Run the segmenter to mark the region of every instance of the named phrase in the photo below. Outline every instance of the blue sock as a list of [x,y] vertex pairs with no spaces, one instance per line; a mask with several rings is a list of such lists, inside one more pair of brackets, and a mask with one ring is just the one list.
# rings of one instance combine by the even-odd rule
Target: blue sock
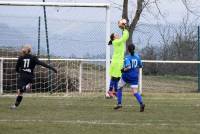
[[141,106],[143,104],[142,97],[139,93],[135,93],[134,95]]
[[113,87],[114,86],[115,93],[116,91],[117,93],[118,85],[118,80],[115,80],[114,83]]
[[111,80],[110,81],[109,91],[112,91],[113,90],[114,82],[115,81]]
[[122,103],[122,88],[119,88],[117,91],[117,97],[118,105],[121,105]]

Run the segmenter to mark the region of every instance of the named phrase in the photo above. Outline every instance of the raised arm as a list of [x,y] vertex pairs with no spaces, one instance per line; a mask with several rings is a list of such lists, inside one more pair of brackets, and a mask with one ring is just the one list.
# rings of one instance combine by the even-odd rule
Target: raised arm
[[121,38],[119,39],[122,40],[124,42],[126,42],[129,37],[129,31],[126,29],[124,29],[123,32],[123,34]]
[[124,29],[123,32],[122,37],[119,39],[114,40],[117,44],[120,43],[125,43],[129,37],[129,31],[126,29]]

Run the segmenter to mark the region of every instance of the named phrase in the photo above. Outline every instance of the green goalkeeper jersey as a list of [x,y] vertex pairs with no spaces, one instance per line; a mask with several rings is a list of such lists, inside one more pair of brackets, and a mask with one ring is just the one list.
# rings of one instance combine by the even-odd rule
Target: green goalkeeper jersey
[[125,44],[129,36],[129,33],[127,29],[125,29],[124,31],[123,29],[123,34],[121,38],[120,39],[116,39],[112,41],[112,43],[114,50],[112,58],[112,60],[110,68],[110,76],[115,77],[121,77],[121,69],[123,68],[124,56],[125,48]]

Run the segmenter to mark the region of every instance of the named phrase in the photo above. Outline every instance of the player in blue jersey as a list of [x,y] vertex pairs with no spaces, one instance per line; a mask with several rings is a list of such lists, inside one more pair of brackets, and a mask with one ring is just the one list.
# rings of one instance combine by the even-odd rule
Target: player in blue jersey
[[140,55],[135,54],[134,49],[135,51],[135,46],[133,44],[129,44],[131,45],[128,45],[128,50],[129,54],[125,57],[124,64],[124,68],[120,71],[122,71],[122,76],[119,82],[119,87],[117,93],[117,106],[113,108],[115,109],[119,109],[122,108],[122,88],[127,84],[129,84],[132,90],[133,95],[135,96],[137,100],[140,105],[140,112],[143,112],[145,107],[145,104],[143,102],[142,97],[137,91],[138,86],[139,68],[142,68],[142,62],[139,56]]

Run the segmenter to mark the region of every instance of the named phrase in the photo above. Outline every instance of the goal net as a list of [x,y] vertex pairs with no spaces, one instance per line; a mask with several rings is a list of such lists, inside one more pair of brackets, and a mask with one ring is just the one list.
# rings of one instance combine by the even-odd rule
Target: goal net
[[17,89],[17,85],[16,81],[18,76],[15,71],[16,60],[19,55],[20,48],[25,44],[31,44],[33,49],[33,54],[38,56],[46,63],[50,64],[58,70],[57,75],[47,69],[40,66],[36,67],[34,81],[32,87],[32,93],[47,93],[51,92],[55,93],[86,92],[93,92],[100,91],[105,92],[109,81],[108,70],[110,58],[110,51],[106,44],[108,42],[110,31],[110,9],[108,4],[98,3],[76,3],[38,2],[14,2],[0,1],[0,64],[0,93],[15,93]]

